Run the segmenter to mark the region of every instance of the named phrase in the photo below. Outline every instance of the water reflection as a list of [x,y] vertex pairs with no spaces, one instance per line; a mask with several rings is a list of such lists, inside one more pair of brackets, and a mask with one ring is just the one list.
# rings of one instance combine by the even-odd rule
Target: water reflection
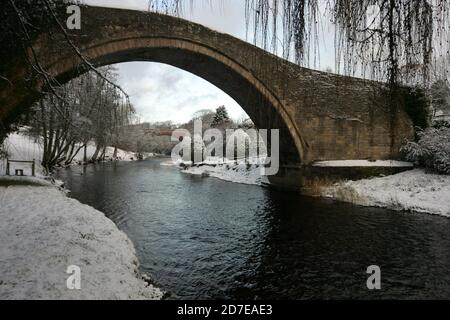
[[[235,298],[258,299],[269,298],[282,299],[349,298],[446,298],[450,295],[448,267],[450,260],[450,220],[439,217],[359,207],[325,200],[300,197],[296,195],[276,192],[258,187],[230,183],[211,178],[203,178],[182,174],[175,169],[161,166],[158,159],[143,162],[108,164],[69,169],[60,172],[60,177],[65,180],[74,197],[103,211],[134,241],[143,272],[148,272],[162,288],[171,292],[173,298]],[[380,265],[382,272],[382,291],[368,291],[366,287],[366,268],[371,264]]]

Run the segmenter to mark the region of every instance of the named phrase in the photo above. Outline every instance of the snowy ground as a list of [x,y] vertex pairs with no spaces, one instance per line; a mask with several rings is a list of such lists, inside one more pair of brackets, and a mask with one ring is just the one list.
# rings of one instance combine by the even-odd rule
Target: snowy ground
[[257,163],[252,165],[239,161],[233,161],[227,160],[223,161],[222,159],[210,157],[202,163],[198,163],[194,165],[190,162],[182,162],[174,163],[170,161],[162,163],[162,165],[168,165],[183,166],[182,171],[183,173],[202,176],[208,176],[217,178],[223,180],[237,183],[255,185],[263,185],[268,183],[267,177],[261,175],[261,163],[263,163],[263,159],[259,159],[252,163]]
[[[73,199],[68,198],[65,194],[47,181],[40,179],[27,178],[21,181],[16,178],[8,178],[0,177],[0,244],[0,299],[160,299],[163,294],[160,290],[146,283],[138,272],[138,262],[133,245],[126,235],[117,228],[115,224],[100,212]],[[81,290],[68,290],[66,282],[69,276],[66,272],[69,265],[75,265],[81,267]],[[20,183],[38,183],[42,186],[16,185]]]
[[343,182],[327,188],[323,189],[323,196],[330,197],[342,201],[353,203],[358,205],[380,207],[396,210],[402,210],[435,214],[450,217],[450,176],[433,174],[426,173],[424,170],[418,169],[413,170],[389,176],[363,180]]
[[[36,172],[38,175],[43,172],[42,168],[40,166],[40,161],[42,158],[42,146],[38,143],[24,134],[23,129],[20,132],[11,134],[5,140],[4,144],[9,155],[9,158],[15,160],[20,160],[31,161],[35,158],[37,168]],[[117,160],[128,161],[135,160],[136,158],[135,153],[118,149]],[[89,143],[87,149],[87,156],[89,160],[95,152],[95,144]],[[84,157],[84,148],[74,157],[74,163],[82,162]],[[106,154],[106,160],[112,159],[114,148],[112,147],[107,147]],[[25,169],[25,173],[26,175],[30,174],[30,170],[29,165],[19,164],[16,169]],[[5,174],[6,167],[5,161],[0,159],[0,174]],[[14,172],[16,165],[11,167],[11,172]],[[151,154],[147,155],[151,157]]]
[[312,166],[323,167],[412,167],[414,166],[411,162],[407,162],[392,160],[379,160],[375,161],[361,160],[341,160],[339,161],[325,161],[315,162]]

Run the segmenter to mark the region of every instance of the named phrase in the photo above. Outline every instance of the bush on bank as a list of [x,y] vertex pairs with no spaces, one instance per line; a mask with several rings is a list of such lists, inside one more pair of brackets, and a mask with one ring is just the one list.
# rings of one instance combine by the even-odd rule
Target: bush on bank
[[450,126],[440,123],[419,131],[417,134],[418,137],[417,142],[408,142],[401,148],[401,152],[406,161],[414,162],[416,164],[432,170],[438,173],[445,174],[450,174]]

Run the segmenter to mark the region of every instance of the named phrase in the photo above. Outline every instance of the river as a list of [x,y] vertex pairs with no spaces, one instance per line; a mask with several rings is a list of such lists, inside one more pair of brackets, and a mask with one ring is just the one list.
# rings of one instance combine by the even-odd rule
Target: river
[[[169,299],[389,299],[448,298],[450,294],[450,220],[443,217],[360,207],[328,200],[305,197],[294,194],[279,192],[256,186],[239,184],[181,173],[177,168],[160,165],[161,158],[138,162],[123,162],[74,167],[59,171],[58,178],[64,180],[73,197],[103,212],[129,236],[136,248],[142,271],[150,275],[158,286],[168,292]],[[366,269],[371,265],[378,265],[381,269],[381,290],[368,290]]]

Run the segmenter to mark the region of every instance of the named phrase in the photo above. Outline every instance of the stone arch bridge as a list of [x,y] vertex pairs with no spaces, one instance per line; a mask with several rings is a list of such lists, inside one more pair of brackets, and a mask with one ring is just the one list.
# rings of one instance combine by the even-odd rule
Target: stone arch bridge
[[[237,101],[260,129],[280,129],[280,154],[281,168],[278,176],[271,177],[271,181],[278,186],[293,187],[303,184],[302,169],[315,161],[324,160],[367,159],[395,159],[399,157],[398,149],[404,139],[414,137],[413,123],[401,105],[393,114],[384,88],[378,83],[306,69],[275,56],[257,47],[228,35],[216,32],[205,27],[182,19],[154,13],[95,7],[81,7],[81,30],[70,31],[69,37],[75,46],[96,66],[133,61],[149,61],[169,64],[197,75],[217,86]],[[1,70],[12,83],[0,82],[0,120],[5,124],[12,121],[39,97],[41,82],[30,86],[26,81],[25,57],[17,56],[2,57]],[[67,42],[61,31],[56,31],[51,35],[41,35],[33,44],[35,53],[44,67],[61,82],[65,82],[86,71],[81,60],[74,50],[67,45],[60,45]]]

